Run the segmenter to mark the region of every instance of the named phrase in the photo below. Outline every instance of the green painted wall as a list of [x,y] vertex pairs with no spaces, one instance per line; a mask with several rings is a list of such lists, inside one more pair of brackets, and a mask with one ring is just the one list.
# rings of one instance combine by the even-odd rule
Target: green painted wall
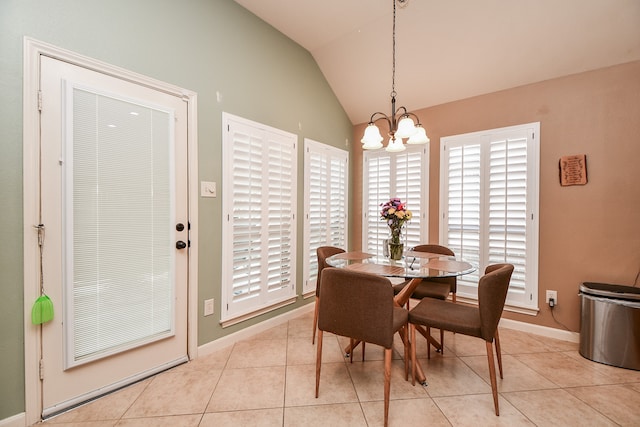
[[[221,115],[224,111],[297,134],[301,144],[305,137],[346,149],[352,134],[352,126],[309,52],[305,50],[230,0],[0,0],[0,97],[3,101],[0,105],[0,224],[3,238],[0,252],[0,421],[24,411],[23,263],[22,156],[22,59],[23,37],[27,36],[191,90],[198,93],[199,176],[201,180],[221,182]],[[220,302],[221,286],[221,251],[218,237],[221,233],[221,197],[214,199],[201,199],[199,209],[199,310],[204,299],[215,297]],[[199,341],[200,345],[311,301],[298,301],[295,305],[224,330],[219,325],[219,316],[199,317]],[[299,200],[302,200],[302,153],[300,149],[299,166]],[[299,260],[302,253],[302,228],[298,228]],[[298,278],[301,283],[302,264],[298,263]],[[221,103],[217,101],[216,91],[222,95]]]

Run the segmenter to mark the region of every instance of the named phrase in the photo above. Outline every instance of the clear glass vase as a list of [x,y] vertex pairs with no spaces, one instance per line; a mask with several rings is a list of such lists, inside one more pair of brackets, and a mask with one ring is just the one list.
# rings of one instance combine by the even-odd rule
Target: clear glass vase
[[398,243],[398,244],[389,242],[389,255],[390,259],[394,260],[398,260],[402,259],[403,252],[404,248],[404,244],[402,243]]
[[401,239],[401,228],[390,228],[390,233],[388,241],[389,247],[389,258],[393,260],[400,260],[403,254],[404,246]]

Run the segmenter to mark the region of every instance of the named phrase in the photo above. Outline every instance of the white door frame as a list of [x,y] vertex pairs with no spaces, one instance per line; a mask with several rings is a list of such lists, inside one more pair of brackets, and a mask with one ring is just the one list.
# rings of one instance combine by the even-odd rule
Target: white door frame
[[182,98],[187,103],[188,197],[188,215],[191,228],[188,267],[188,291],[187,352],[190,360],[197,357],[197,340],[198,312],[197,308],[198,258],[198,214],[197,103],[197,93],[190,91],[30,38],[25,36],[23,47],[23,194],[24,220],[23,228],[24,256],[24,309],[25,369],[25,416],[27,426],[40,421],[42,411],[39,368],[40,352],[40,328],[31,323],[31,305],[40,294],[39,277],[39,253],[35,226],[39,220],[39,155],[40,133],[38,108],[39,102],[38,94],[40,83],[40,57],[43,55],[111,76],[132,82]]

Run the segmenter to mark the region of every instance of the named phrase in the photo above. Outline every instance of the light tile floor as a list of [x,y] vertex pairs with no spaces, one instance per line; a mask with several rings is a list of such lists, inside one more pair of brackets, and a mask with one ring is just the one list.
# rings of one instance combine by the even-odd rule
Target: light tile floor
[[[307,313],[286,323],[225,349],[177,367],[51,419],[42,424],[54,427],[151,426],[163,427],[280,426],[381,426],[383,415],[383,351],[372,344],[366,347],[366,362],[361,362],[361,348],[356,349],[352,365],[341,355],[347,339],[325,333],[319,398],[314,398],[315,376],[315,346],[311,344],[312,313]],[[432,353],[431,359],[427,361],[425,339],[419,338],[418,354],[427,376],[428,386],[412,385],[404,380],[401,343],[396,340],[391,386],[390,426],[416,426],[420,425],[453,426],[640,426],[640,372],[595,363],[581,357],[576,344],[502,328],[500,332],[503,349],[504,380],[498,379],[500,416],[494,414],[484,343],[479,339],[445,333],[445,354]]]

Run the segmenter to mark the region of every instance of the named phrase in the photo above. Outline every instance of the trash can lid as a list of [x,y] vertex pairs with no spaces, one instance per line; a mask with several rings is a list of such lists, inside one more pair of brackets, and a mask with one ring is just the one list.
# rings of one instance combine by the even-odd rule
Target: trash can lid
[[631,286],[611,284],[587,282],[584,282],[580,287],[580,292],[589,295],[628,300],[635,301],[640,301],[640,288]]

